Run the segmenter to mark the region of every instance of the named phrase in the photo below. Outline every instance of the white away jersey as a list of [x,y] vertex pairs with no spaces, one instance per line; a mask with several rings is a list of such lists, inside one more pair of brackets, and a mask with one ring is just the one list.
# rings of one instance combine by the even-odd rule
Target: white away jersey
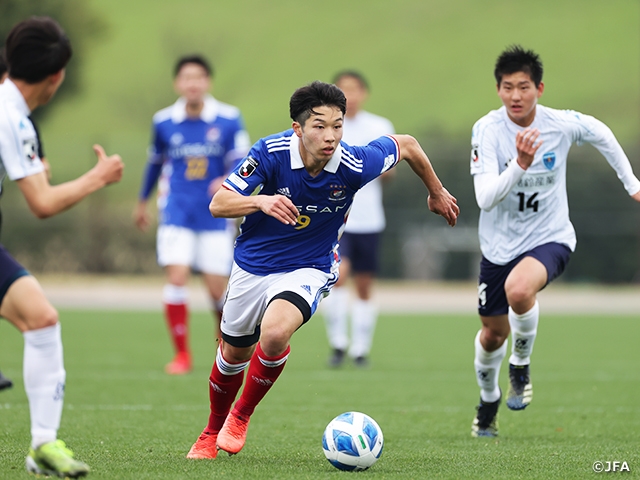
[[32,123],[28,118],[30,111],[21,93],[12,81],[7,79],[0,87],[0,192],[5,175],[12,180],[17,180],[43,171],[44,167],[38,155],[38,144],[37,135]]
[[640,182],[634,175],[629,161],[610,129],[603,123],[593,117],[573,111],[552,109],[537,104],[535,119],[529,128],[538,128],[543,143],[536,153],[532,164],[525,172],[516,162],[517,155],[515,140],[517,132],[524,129],[510,120],[505,107],[491,112],[476,122],[472,132],[471,172],[476,190],[476,198],[481,209],[479,224],[479,235],[482,254],[494,264],[503,265],[525,252],[545,243],[554,242],[566,245],[573,251],[576,244],[575,231],[570,221],[566,188],[566,167],[568,151],[573,143],[589,142],[601,152],[615,171],[630,196],[640,190]]
[[[350,233],[377,233],[383,231],[386,225],[383,204],[382,182],[380,178],[376,178],[367,184],[355,195],[345,230]],[[365,145],[377,138],[384,135],[390,135],[395,133],[392,123],[386,118],[364,111],[360,111],[353,118],[345,117],[343,125],[343,141],[350,145]]]
[[382,137],[362,147],[353,147],[342,142],[322,171],[313,178],[305,169],[299,150],[299,139],[291,129],[259,140],[252,148],[248,155],[224,183],[226,187],[240,194],[248,196],[258,189],[258,194],[287,196],[299,210],[299,216],[296,226],[286,225],[261,211],[247,215],[240,228],[241,232],[236,241],[234,260],[244,270],[259,275],[288,272],[301,268],[315,268],[328,273],[336,266],[338,241],[342,233],[354,194],[365,184],[396,165],[399,160],[399,148],[394,138],[388,136]]

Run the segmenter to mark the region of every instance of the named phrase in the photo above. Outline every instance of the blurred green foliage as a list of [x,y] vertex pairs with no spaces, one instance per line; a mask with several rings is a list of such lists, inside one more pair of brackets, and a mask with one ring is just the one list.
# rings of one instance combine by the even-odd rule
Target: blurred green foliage
[[[56,183],[77,177],[93,165],[92,143],[102,143],[109,153],[119,152],[127,164],[123,181],[57,218],[41,222],[30,217],[16,188],[7,188],[1,204],[6,217],[2,242],[34,271],[54,269],[139,272],[155,271],[154,234],[136,232],[130,219],[145,161],[152,114],[175,100],[172,84],[172,66],[179,55],[198,51],[209,57],[216,68],[213,95],[241,108],[252,140],[289,127],[288,100],[294,89],[315,79],[328,80],[341,68],[357,68],[365,74],[373,88],[366,109],[392,119],[397,132],[413,134],[421,141],[442,180],[462,205],[461,226],[475,227],[478,215],[469,169],[470,131],[474,122],[489,110],[500,107],[492,75],[495,58],[508,45],[518,43],[539,52],[544,62],[546,91],[540,102],[553,108],[570,108],[596,116],[613,128],[639,174],[640,86],[640,3],[623,0],[600,1],[540,0],[536,4],[498,0],[492,2],[433,0],[330,0],[320,3],[301,0],[223,2],[206,0],[41,0],[11,0],[26,13],[43,13],[42,5],[55,5],[59,13],[52,12],[67,30],[75,48],[66,83],[80,85],[73,97],[55,98],[41,128]],[[572,217],[578,234],[578,249],[564,278],[570,280],[631,281],[637,274],[640,257],[639,207],[629,199],[611,169],[592,147],[573,149],[568,174]],[[385,192],[389,224],[383,239],[383,277],[401,277],[406,232],[415,226],[439,230],[445,223],[425,210],[424,189],[404,164]],[[465,278],[473,275],[473,251],[448,254],[443,274],[445,278]]]

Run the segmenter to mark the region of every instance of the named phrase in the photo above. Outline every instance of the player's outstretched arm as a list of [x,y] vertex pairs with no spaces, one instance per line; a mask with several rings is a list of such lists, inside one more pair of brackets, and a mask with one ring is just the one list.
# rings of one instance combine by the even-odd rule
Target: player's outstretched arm
[[107,156],[103,148],[99,145],[94,145],[93,149],[98,158],[96,165],[86,173],[74,180],[53,186],[49,182],[45,171],[21,179],[16,182],[23,194],[31,211],[39,218],[47,218],[66,210],[74,205],[90,194],[112,183],[118,182],[122,177],[124,165],[119,155],[113,155]]
[[405,160],[416,174],[423,182],[427,188],[429,193],[427,200],[428,206],[431,211],[444,217],[450,226],[455,226],[460,210],[456,198],[451,195],[443,186],[431,164],[426,154],[416,139],[409,135],[393,135],[400,147],[400,158]]
[[285,224],[295,225],[299,212],[290,199],[282,195],[257,195],[245,196],[238,193],[222,186],[214,196],[210,204],[210,212],[214,217],[227,218],[239,218],[260,211],[275,218]]

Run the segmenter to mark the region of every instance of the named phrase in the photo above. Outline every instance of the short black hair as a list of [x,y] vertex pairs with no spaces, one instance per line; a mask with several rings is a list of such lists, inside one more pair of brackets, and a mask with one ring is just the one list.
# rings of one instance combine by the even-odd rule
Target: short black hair
[[536,87],[538,87],[542,81],[543,73],[543,66],[539,55],[531,50],[525,50],[519,45],[512,45],[505,50],[498,58],[496,62],[494,73],[498,86],[501,85],[502,77],[507,74],[512,74],[518,72],[524,72],[530,76]]
[[21,80],[31,84],[37,83],[65,68],[72,55],[71,44],[63,29],[56,21],[49,17],[38,17],[34,16],[15,25],[7,36],[4,49],[4,55],[10,77]]
[[346,112],[346,98],[343,92],[337,86],[319,81],[315,81],[307,85],[299,88],[291,95],[290,104],[290,118],[299,124],[303,125],[312,114],[318,114],[314,110],[314,108],[322,106],[338,107],[344,115]]
[[183,67],[187,64],[196,64],[202,67],[206,72],[208,77],[213,77],[213,73],[214,73],[212,65],[201,55],[195,54],[191,55],[184,56],[178,59],[174,68],[174,77],[177,77]]
[[352,78],[356,79],[365,90],[369,91],[369,85],[367,81],[363,75],[359,72],[355,70],[342,70],[336,74],[333,78],[333,82],[332,83],[336,84],[344,78]]

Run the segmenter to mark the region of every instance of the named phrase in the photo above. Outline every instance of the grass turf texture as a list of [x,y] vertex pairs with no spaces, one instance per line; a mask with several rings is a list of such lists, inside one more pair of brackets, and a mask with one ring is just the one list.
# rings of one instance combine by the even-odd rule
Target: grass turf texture
[[[91,479],[326,478],[354,475],[370,478],[590,478],[594,461],[626,461],[632,471],[625,478],[635,477],[640,471],[640,408],[636,400],[640,397],[637,344],[640,328],[637,316],[542,316],[532,370],[535,393],[533,404],[523,412],[511,412],[501,406],[499,439],[472,439],[469,432],[478,395],[473,372],[473,339],[480,323],[474,315],[381,316],[369,370],[359,370],[349,364],[339,371],[326,368],[328,350],[321,316],[317,316],[294,336],[290,358],[284,373],[254,414],[245,449],[235,457],[224,455],[213,461],[189,461],[183,458],[205,424],[208,413],[208,376],[214,356],[212,324],[206,313],[193,314],[192,337],[195,359],[195,373],[184,377],[169,377],[161,370],[172,354],[159,312],[61,311],[67,375],[67,392],[60,436],[92,468]],[[0,393],[0,478],[29,478],[23,467],[28,445],[28,408],[21,378],[22,340],[13,328],[3,321],[0,327],[0,369],[16,382],[14,389]],[[361,410],[376,419],[385,434],[383,457],[366,473],[339,472],[324,459],[320,438],[328,421],[347,410]],[[506,391],[506,367],[501,374],[501,387]]]

